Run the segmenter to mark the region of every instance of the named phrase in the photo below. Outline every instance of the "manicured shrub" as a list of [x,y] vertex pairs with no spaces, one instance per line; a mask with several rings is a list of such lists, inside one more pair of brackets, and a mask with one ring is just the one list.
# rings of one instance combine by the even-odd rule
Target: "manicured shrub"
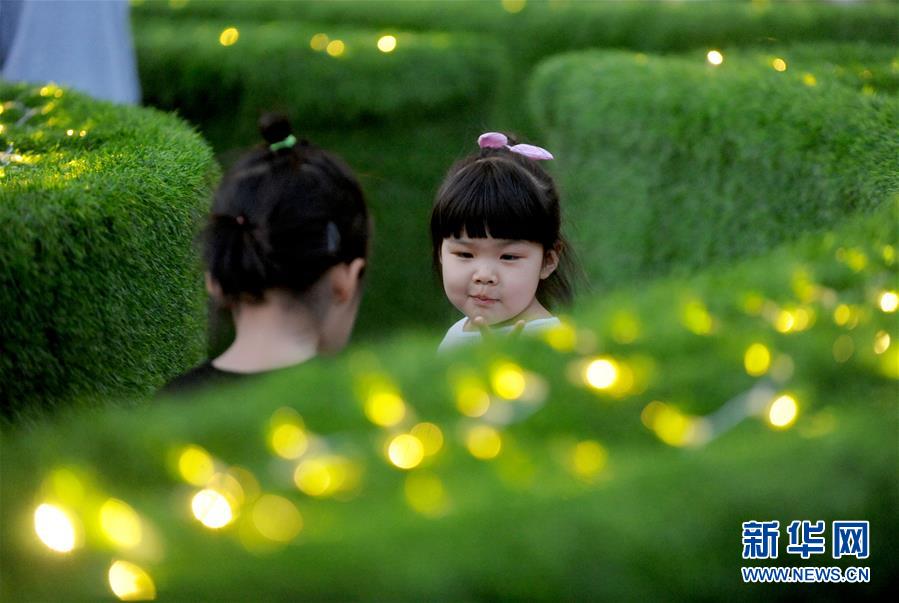
[[[557,156],[564,193],[577,230],[575,238],[591,276],[602,286],[762,253],[780,242],[794,239],[799,232],[834,227],[850,214],[872,212],[899,191],[899,100],[888,94],[860,94],[845,74],[832,75],[833,63],[816,61],[815,47],[766,52],[724,52],[724,63],[717,68],[706,62],[705,52],[670,58],[618,52],[587,52],[556,57],[541,64],[533,78],[530,97],[535,114]],[[893,50],[880,49],[882,64],[889,65]],[[782,61],[783,72],[771,67],[775,58]]]
[[203,355],[205,331],[204,292],[193,237],[219,170],[206,143],[179,119],[158,112],[100,102],[55,86],[31,87],[1,83],[0,144],[4,150],[0,194],[0,334],[0,406],[5,419],[77,400],[98,399],[152,392],[163,381]]

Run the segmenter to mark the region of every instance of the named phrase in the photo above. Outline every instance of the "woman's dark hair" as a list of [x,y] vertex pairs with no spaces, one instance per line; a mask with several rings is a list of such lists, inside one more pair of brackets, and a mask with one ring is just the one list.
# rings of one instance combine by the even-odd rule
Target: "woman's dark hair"
[[[488,237],[531,241],[542,245],[545,251],[560,245],[560,261],[555,271],[538,285],[537,298],[544,306],[567,305],[573,301],[573,276],[577,269],[571,249],[561,232],[561,216],[559,198],[553,179],[536,161],[504,148],[481,148],[479,153],[473,154],[455,163],[450,169],[436,196],[430,219],[434,269],[441,275],[440,258],[442,242],[449,237],[460,237],[463,231],[470,238]],[[518,143],[508,134],[510,146]]]
[[225,175],[215,195],[209,220],[203,234],[204,260],[212,277],[220,287],[226,302],[257,302],[263,300],[265,290],[280,289],[302,296],[332,266],[368,256],[369,218],[362,190],[352,170],[337,156],[293,137],[288,119],[278,114],[265,114],[258,123],[265,143],[245,153]]

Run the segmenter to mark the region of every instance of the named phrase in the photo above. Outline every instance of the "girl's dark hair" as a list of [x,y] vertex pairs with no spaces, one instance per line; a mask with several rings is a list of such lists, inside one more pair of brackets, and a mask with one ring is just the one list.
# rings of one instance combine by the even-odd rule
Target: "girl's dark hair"
[[[483,148],[478,152],[458,161],[450,169],[436,196],[430,219],[434,269],[440,275],[440,258],[442,242],[449,237],[460,237],[463,231],[471,238],[491,237],[495,238],[525,240],[541,244],[545,251],[560,245],[560,261],[555,271],[538,285],[537,298],[544,306],[567,305],[573,301],[573,275],[577,269],[570,247],[561,232],[561,213],[558,193],[553,179],[536,161],[503,148]],[[518,143],[508,134],[510,146]]]
[[215,195],[209,220],[203,234],[204,260],[212,277],[220,287],[226,302],[257,302],[263,300],[265,290],[280,289],[300,295],[308,291],[330,267],[368,256],[369,218],[362,190],[353,172],[340,158],[303,140],[295,141],[287,118],[277,114],[265,114],[258,123],[265,143],[245,153],[225,175]]

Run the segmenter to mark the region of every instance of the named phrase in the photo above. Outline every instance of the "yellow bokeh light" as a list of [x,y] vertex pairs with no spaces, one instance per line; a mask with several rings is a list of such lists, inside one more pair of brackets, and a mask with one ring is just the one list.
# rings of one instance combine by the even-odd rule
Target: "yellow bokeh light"
[[587,440],[578,443],[573,450],[571,462],[574,472],[580,477],[587,480],[591,480],[601,472],[606,465],[608,454],[607,450],[599,442],[592,440]]
[[86,130],[82,130],[79,132],[79,136],[81,137],[85,137],[86,136],[88,132]]
[[76,507],[83,501],[85,494],[85,487],[81,480],[74,471],[67,468],[60,468],[53,471],[45,482],[45,486],[54,499]]
[[547,330],[543,331],[542,335],[545,341],[554,349],[561,352],[570,352],[575,348],[577,341],[577,337],[576,330],[572,324],[566,321],[562,321],[557,325]]
[[749,292],[744,295],[742,302],[743,309],[747,314],[755,316],[760,314],[765,304],[765,298],[756,292]]
[[791,395],[782,395],[773,401],[768,408],[767,415],[768,422],[774,427],[781,429],[786,429],[794,423],[798,414],[798,406],[796,401]]
[[848,335],[840,335],[835,341],[832,347],[832,353],[836,362],[841,363],[848,361],[854,353],[855,347],[854,340]]
[[751,376],[757,377],[765,374],[768,370],[770,366],[771,358],[770,352],[766,346],[760,343],[753,343],[746,351],[744,355],[744,366],[747,373]]
[[840,304],[834,311],[833,317],[836,325],[842,326],[846,325],[850,321],[852,314],[852,312],[849,306],[845,304]]
[[202,448],[195,445],[190,445],[183,448],[180,453],[178,460],[178,467],[181,477],[190,484],[201,486],[205,484],[213,475],[215,470],[214,466],[214,462],[210,454]]
[[601,390],[605,390],[614,386],[619,377],[619,367],[617,362],[610,358],[598,358],[588,363],[584,370],[584,380],[586,384],[595,389]]
[[264,493],[254,504],[251,515],[254,526],[267,539],[278,542],[289,542],[297,536],[303,527],[303,519],[301,513],[291,501],[283,497]]
[[57,506],[45,503],[38,506],[34,513],[34,529],[41,541],[49,548],[57,552],[68,553],[76,547],[76,531],[73,521],[67,512]]
[[499,455],[502,447],[502,439],[499,433],[492,427],[485,425],[479,425],[470,429],[466,436],[466,446],[470,453],[475,457],[482,460],[487,460],[492,459]]
[[893,291],[885,291],[879,296],[878,304],[881,310],[886,313],[894,313],[899,307],[899,295]]
[[118,547],[129,549],[138,546],[142,540],[142,524],[139,516],[130,505],[118,499],[110,498],[101,506],[99,513],[100,525],[107,538]]
[[401,434],[392,439],[388,447],[388,457],[392,464],[401,469],[410,469],[419,465],[423,459],[424,455],[424,447],[421,441],[413,435],[409,434]]
[[631,343],[640,337],[642,328],[638,317],[633,313],[629,311],[617,311],[613,318],[611,325],[611,333],[612,337],[616,342],[624,344]]
[[296,485],[302,492],[310,496],[320,497],[333,495],[337,492],[352,488],[354,480],[357,475],[357,471],[347,459],[338,456],[330,455],[307,460],[297,466],[294,472],[293,478]]
[[716,50],[710,50],[707,54],[707,62],[714,66],[718,66],[722,64],[724,60],[724,56],[720,51]]
[[396,49],[397,44],[397,40],[395,36],[391,35],[386,35],[379,38],[377,42],[377,46],[380,51],[384,53],[389,53]]
[[488,392],[483,388],[478,380],[473,378],[462,378],[457,380],[455,388],[456,407],[465,416],[476,418],[484,415],[490,407],[490,397]]
[[239,37],[239,32],[237,28],[233,27],[229,27],[222,31],[219,38],[219,41],[222,46],[230,46],[234,44],[238,41]]
[[309,445],[309,441],[305,432],[300,425],[292,423],[283,423],[274,427],[271,432],[269,440],[270,445],[274,452],[279,456],[286,459],[297,459],[305,453]]
[[874,345],[873,349],[876,354],[882,354],[888,350],[890,346],[891,342],[890,336],[887,332],[883,331],[879,331],[875,336]]
[[880,355],[880,369],[884,375],[892,379],[899,379],[899,347],[893,346]]
[[412,509],[421,514],[430,517],[435,517],[441,515],[447,510],[448,500],[445,488],[441,480],[432,474],[415,472],[408,475],[405,481],[404,490],[406,501]]
[[375,424],[384,427],[389,427],[398,424],[406,416],[406,406],[402,398],[395,393],[387,391],[380,391],[374,393],[367,398],[364,407],[364,411],[369,420]]
[[[207,482],[206,487],[226,497],[230,504],[235,508],[244,503],[247,497],[243,487],[237,477],[238,475],[247,479],[245,470],[233,469],[229,469],[228,473],[217,473]],[[250,473],[248,479],[255,481],[255,479]]]
[[881,254],[884,262],[888,265],[892,265],[895,260],[895,248],[891,245],[885,245],[882,247]]
[[780,310],[777,315],[774,325],[777,331],[783,333],[788,333],[794,330],[794,328],[796,321],[794,314],[787,310]]
[[223,494],[211,489],[204,489],[197,493],[193,498],[191,502],[191,506],[194,516],[205,526],[212,529],[218,529],[230,524],[234,517],[234,513],[228,500]]
[[326,50],[327,54],[333,57],[338,57],[344,54],[346,47],[343,41],[339,40],[334,40],[327,43]]
[[409,432],[421,442],[423,449],[423,454],[428,457],[435,454],[442,448],[444,441],[444,437],[440,427],[433,423],[421,423],[414,426]]
[[501,4],[504,10],[508,13],[513,14],[521,12],[524,8],[526,4],[526,0],[501,0]]
[[681,313],[681,319],[684,326],[692,332],[698,335],[706,335],[712,332],[713,326],[713,320],[705,306],[700,300],[691,300],[683,305]]
[[526,385],[526,379],[523,370],[515,364],[510,362],[505,362],[494,367],[490,378],[492,387],[495,393],[502,398],[509,400],[514,400],[519,398],[525,393]]
[[115,560],[108,571],[108,580],[111,590],[122,601],[139,601],[152,600],[156,598],[156,589],[153,580],[145,570],[133,563],[121,560]]
[[809,73],[805,73],[802,80],[805,85],[809,87],[813,87],[817,85],[817,79],[813,74]]
[[313,35],[310,41],[310,46],[313,50],[318,51],[322,51],[326,49],[330,41],[329,37],[323,33],[318,33]]
[[74,131],[73,129],[69,129],[66,131],[66,135],[69,136],[73,136],[75,132]]
[[772,66],[776,71],[780,72],[784,72],[787,68],[787,64],[783,59],[779,58],[775,58],[772,62]]

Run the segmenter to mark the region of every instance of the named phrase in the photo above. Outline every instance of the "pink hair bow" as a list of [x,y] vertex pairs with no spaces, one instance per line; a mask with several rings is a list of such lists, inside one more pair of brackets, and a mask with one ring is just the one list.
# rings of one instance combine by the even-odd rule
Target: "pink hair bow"
[[505,147],[510,151],[527,157],[533,160],[549,160],[554,159],[553,155],[544,148],[527,144],[519,144],[512,146],[508,146],[508,139],[504,134],[495,132],[488,132],[479,136],[478,141],[479,148],[500,148]]

